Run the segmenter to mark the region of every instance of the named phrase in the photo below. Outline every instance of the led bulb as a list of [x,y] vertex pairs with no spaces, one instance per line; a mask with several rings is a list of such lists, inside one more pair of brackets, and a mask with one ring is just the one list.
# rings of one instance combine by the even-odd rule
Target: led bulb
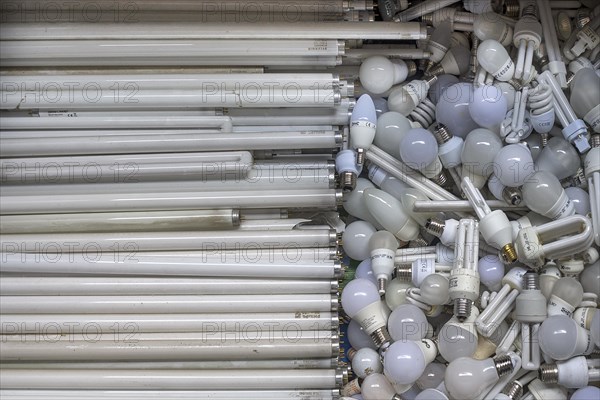
[[423,301],[433,306],[447,304],[449,301],[449,280],[444,276],[436,273],[425,276],[420,286],[420,294]]
[[593,343],[590,337],[590,332],[580,326],[571,318],[565,315],[553,315],[546,319],[541,325],[539,331],[539,342],[541,350],[548,356],[556,360],[567,360],[573,357],[581,355],[588,355],[593,351],[594,347]]
[[356,269],[355,274],[355,278],[367,279],[371,281],[377,285],[377,280],[373,272],[371,264],[371,259],[369,258],[360,262]]
[[501,149],[496,155],[494,159],[494,163],[497,169],[494,173],[503,185],[510,187],[518,187],[523,185],[529,176],[533,175],[534,169],[534,163],[530,153],[526,146],[519,144],[509,144]]
[[378,166],[371,164],[369,167],[369,178],[375,185],[400,200],[408,187],[405,183],[398,179],[392,176],[383,169]]
[[375,106],[377,118],[381,117],[384,113],[389,112],[389,110],[386,99],[382,97],[372,97]]
[[370,348],[360,348],[354,355],[352,359],[352,369],[355,375],[363,379],[369,375],[375,373],[381,373],[383,369],[379,354],[374,350]]
[[370,257],[369,245],[369,241],[371,237],[376,231],[372,224],[365,221],[356,221],[347,225],[342,236],[343,247],[346,254],[352,259],[362,261]]
[[443,96],[439,99],[436,105],[436,116],[437,122],[446,126],[453,135],[463,138],[470,132],[478,127],[477,123],[471,118],[469,111],[469,107],[474,95],[474,88],[472,83],[461,82],[450,86],[443,92]]
[[477,57],[480,65],[495,78],[500,81],[508,81],[512,79],[515,71],[515,67],[513,62],[505,48],[496,40],[488,39],[480,43],[477,50]]
[[419,226],[414,220],[407,215],[400,201],[395,198],[391,195],[379,189],[365,189],[364,193],[366,197],[365,202],[368,210],[381,225],[388,231],[392,233],[397,238],[403,241],[408,241],[416,239],[419,233]]
[[440,362],[433,362],[427,365],[423,373],[416,383],[418,387],[422,390],[431,389],[435,389],[443,382],[446,368],[446,365]]
[[394,261],[396,250],[398,247],[398,243],[394,235],[389,232],[383,230],[377,232],[372,235],[369,241],[369,246],[372,269],[378,285],[380,295],[385,294],[385,290],[387,283],[391,280],[391,276],[394,269]]
[[372,182],[365,178],[358,178],[354,190],[343,194],[343,207],[349,214],[357,218],[371,223],[374,227],[379,227],[379,225],[372,215],[367,210],[364,199],[364,190],[368,188],[373,188],[375,187]]
[[399,154],[400,143],[405,134],[412,128],[410,121],[403,115],[394,111],[389,111],[380,116],[377,122],[377,127],[374,144],[396,158],[400,160],[400,152]]
[[540,369],[540,377],[543,382],[556,383],[564,387],[571,388],[580,388],[585,387],[591,382],[600,380],[600,361],[591,359],[589,360],[583,356],[577,356],[565,361],[542,365]]
[[553,287],[551,296],[548,300],[547,312],[549,316],[558,315],[562,314],[570,317],[575,309],[581,302],[583,298],[583,288],[580,282],[573,278],[569,277],[564,277],[557,280]]
[[386,327],[387,321],[387,317],[383,311],[379,294],[376,285],[370,281],[365,279],[354,279],[347,284],[342,291],[341,300],[342,306],[347,315],[351,318],[356,320],[364,329],[366,333],[370,335],[376,345],[380,347],[389,342],[390,338]]
[[577,214],[586,216],[591,212],[590,197],[587,191],[578,187],[569,187],[564,189],[570,201],[574,204],[575,214]]
[[409,340],[413,341],[420,340],[426,337],[430,325],[427,321],[426,317],[422,310],[414,305],[410,304],[403,304],[395,308],[390,315],[388,319],[388,330],[391,336],[394,341],[404,341]]
[[570,398],[570,400],[585,400],[596,399],[600,398],[600,388],[593,386],[586,386],[575,391]]
[[373,56],[365,59],[360,66],[359,77],[361,84],[367,91],[373,94],[382,94],[388,91],[394,85],[404,82],[408,75],[409,70],[407,65],[404,61],[399,59],[392,62],[384,56]]
[[348,325],[346,332],[346,336],[351,347],[355,349],[370,348],[376,350],[377,348],[370,336],[369,336],[358,322],[354,320],[351,320]]
[[435,77],[431,77],[427,80],[414,80],[392,90],[388,97],[388,106],[390,110],[398,112],[405,116],[407,116],[420,104],[422,100],[426,98],[431,84],[433,84],[437,78]]
[[451,362],[447,367],[445,375],[445,386],[451,398],[465,400],[473,400],[480,399],[487,389],[497,382],[501,377],[510,374],[514,368],[510,355],[506,355],[482,360],[477,360],[465,357],[459,358]]
[[339,175],[342,188],[344,192],[352,191],[355,187],[357,178],[363,167],[357,164],[357,153],[353,150],[347,149],[349,150],[343,150],[338,153],[335,160],[336,170]]
[[442,60],[444,56],[448,51],[450,47],[450,43],[452,32],[452,27],[450,21],[447,20],[442,22],[436,27],[432,33],[430,38],[427,44],[427,50],[431,52],[431,55],[429,59],[432,63],[436,63]]
[[478,336],[476,328],[474,324],[476,319],[479,315],[477,308],[473,308],[471,315],[464,322],[460,322],[456,317],[453,317],[443,325],[438,334],[438,345],[440,354],[446,361],[450,362],[461,357],[470,357],[474,355],[478,346]]
[[437,104],[440,98],[444,96],[444,93],[447,88],[455,84],[459,83],[459,80],[456,76],[448,74],[438,75],[436,81],[431,86],[428,92],[428,97],[433,104]]
[[490,291],[499,291],[502,286],[502,280],[505,274],[505,266],[504,264],[497,255],[488,255],[479,259],[478,268],[481,283],[485,285]]
[[437,354],[437,348],[431,340],[425,339],[418,341],[396,341],[387,349],[384,355],[384,373],[394,384],[401,385],[413,384],[423,373],[426,366],[434,360]]
[[444,74],[449,74],[459,76],[464,74],[468,71],[471,55],[470,50],[463,46],[454,46],[448,51],[438,65],[432,68],[428,73],[428,74],[436,76]]
[[407,288],[408,289],[413,287],[412,283],[404,282],[397,279],[393,279],[388,285],[386,291],[385,300],[386,304],[392,311],[399,306],[406,303]]
[[448,400],[448,397],[441,391],[433,388],[429,388],[424,390],[415,397],[414,400]]
[[508,110],[508,103],[506,98],[501,89],[494,85],[485,85],[475,88],[473,100],[469,105],[469,112],[472,119],[480,126],[484,128],[497,130],[504,119]]
[[377,116],[375,106],[371,97],[367,94],[363,94],[357,101],[350,119],[350,146],[356,149],[357,155],[356,163],[361,167],[364,163],[364,152],[372,145],[376,132]]
[[512,27],[505,22],[500,15],[493,12],[487,12],[475,16],[473,23],[473,32],[478,39],[482,41],[490,39],[498,41],[502,46],[506,46],[512,43],[513,33]]
[[415,212],[413,209],[414,203],[417,201],[428,201],[429,199],[421,190],[408,187],[404,188],[399,195],[391,192],[385,188],[381,187],[386,191],[391,194],[395,197],[399,199],[407,212],[420,226],[425,226],[428,220],[429,219],[437,216],[437,213]]
[[362,395],[365,400],[400,400],[400,396],[397,395],[392,385],[384,375],[378,373],[374,373],[367,376],[362,383],[361,386]]
[[577,116],[584,119],[592,128],[593,132],[600,133],[600,104],[598,100],[600,97],[600,78],[596,73],[594,69],[587,68],[583,68],[576,73],[571,85],[571,90],[570,103]]
[[596,260],[592,265],[587,265],[579,276],[581,284],[585,293],[595,293],[600,299],[600,260]]
[[523,200],[530,210],[553,219],[558,219],[573,215],[575,211],[573,203],[570,201],[558,179],[550,173],[545,171],[538,171],[529,177],[522,187]]
[[438,145],[436,139],[430,131],[422,128],[413,128],[406,133],[400,144],[400,155],[403,162],[409,167],[420,171],[423,170],[430,165],[436,160],[438,153]]
[[581,166],[581,161],[578,153],[574,147],[569,142],[562,138],[556,137],[552,137],[547,143],[535,163],[538,171],[546,171],[552,174],[560,180],[574,176]]

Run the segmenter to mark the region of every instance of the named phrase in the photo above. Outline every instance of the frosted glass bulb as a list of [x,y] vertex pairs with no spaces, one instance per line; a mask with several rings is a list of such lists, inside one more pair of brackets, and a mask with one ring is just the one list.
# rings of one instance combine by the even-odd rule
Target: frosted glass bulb
[[469,111],[469,107],[474,95],[474,89],[473,84],[469,83],[461,82],[448,87],[443,93],[443,95],[438,101],[436,105],[436,118],[438,123],[445,125],[454,136],[465,138],[467,134],[478,127],[477,123],[471,118]]
[[548,303],[548,314],[549,316],[561,314],[571,316],[571,314],[581,302],[583,298],[583,288],[580,282],[571,277],[564,277],[557,280],[554,285]]
[[478,344],[478,335],[474,324],[475,320],[479,315],[477,308],[473,308],[470,316],[464,322],[460,322],[457,317],[453,316],[450,320],[443,325],[438,334],[438,341],[439,353],[446,361],[450,362],[461,357],[470,357],[475,354]]
[[423,280],[420,286],[420,295],[424,302],[432,306],[448,304],[449,300],[449,282],[447,278],[439,274],[434,273],[426,276]]
[[495,174],[502,184],[509,187],[519,187],[523,185],[527,179],[534,171],[534,163],[530,153],[526,146],[519,144],[511,144],[502,148],[496,155],[494,159],[494,164],[496,168]]
[[385,300],[386,304],[392,311],[399,306],[406,303],[406,290],[414,286],[410,283],[400,281],[395,279],[388,283],[386,291]]
[[400,154],[402,161],[409,167],[421,171],[434,162],[437,157],[438,151],[438,144],[433,134],[428,130],[421,128],[413,128],[406,133],[400,144]]
[[382,94],[389,90],[394,85],[404,82],[408,75],[408,66],[404,61],[399,59],[392,62],[384,56],[373,56],[365,59],[360,66],[359,77],[361,84],[368,92],[375,94]]
[[426,317],[422,310],[414,305],[410,304],[404,304],[395,308],[390,315],[388,319],[388,330],[391,336],[394,341],[419,340],[426,337],[429,327]]
[[427,365],[423,373],[416,382],[417,385],[420,389],[425,390],[431,388],[435,388],[439,386],[443,381],[446,368],[445,364],[437,362],[433,362]]
[[581,161],[578,152],[569,142],[562,138],[556,137],[552,137],[544,148],[536,161],[537,170],[542,171],[546,171],[552,174],[560,180],[575,175],[581,166]]
[[355,274],[355,278],[357,278],[366,279],[371,281],[375,284],[377,284],[377,279],[376,279],[371,266],[371,262],[370,258],[368,258],[359,263],[359,264],[356,269]]
[[343,247],[346,254],[352,259],[360,261],[367,259],[370,255],[368,244],[371,237],[376,231],[375,227],[371,224],[365,221],[356,221],[347,225],[342,236]]
[[450,74],[458,76],[465,74],[468,69],[471,56],[470,50],[462,46],[456,46],[451,48],[447,52],[444,57],[436,67],[433,68],[428,72],[432,75]]
[[386,192],[390,194],[400,200],[404,193],[408,188],[407,184],[394,177],[389,174],[383,169],[373,164],[369,165],[369,179],[377,186]]
[[508,105],[507,100],[501,89],[494,85],[485,85],[475,88],[473,100],[469,105],[469,112],[472,119],[480,126],[485,128],[492,129],[500,126],[501,122],[505,119],[508,109]]
[[600,133],[600,104],[598,100],[600,99],[600,78],[593,69],[587,68],[583,68],[576,73],[571,85],[571,90],[570,103],[577,116],[584,119],[592,128],[595,133]]
[[600,388],[593,386],[586,386],[575,391],[570,398],[570,400],[596,400],[600,398]]
[[365,178],[358,178],[354,190],[343,194],[343,207],[349,214],[359,219],[367,221],[377,227],[378,224],[371,214],[367,210],[364,200],[364,190],[367,188],[373,188],[375,187],[372,182]]
[[399,147],[402,139],[408,130],[412,129],[410,121],[403,115],[394,111],[389,111],[380,116],[377,122],[377,127],[374,144],[396,158],[400,159]]
[[595,293],[600,299],[600,261],[597,261],[592,264],[585,266],[584,270],[580,274],[579,278],[583,288],[584,292],[589,293]]
[[512,110],[514,106],[515,89],[510,83],[506,82],[497,82],[493,85],[500,89],[504,95],[507,101],[507,108],[508,110]]
[[428,220],[432,218],[437,217],[437,213],[431,212],[427,213],[425,212],[414,212],[413,209],[414,203],[417,201],[428,201],[429,199],[421,190],[408,187],[406,187],[398,194],[390,192],[386,187],[382,187],[385,191],[393,195],[400,200],[404,208],[407,212],[419,225],[424,226],[426,225]]
[[433,361],[437,353],[434,343],[425,339],[421,341],[396,341],[389,346],[384,355],[384,374],[395,384],[413,384],[422,375],[427,364]]
[[393,89],[388,96],[388,106],[390,110],[398,112],[407,117],[427,95],[430,85],[435,81],[436,77],[432,77],[427,80],[414,80]]
[[378,349],[371,338],[364,330],[357,321],[351,320],[347,328],[346,332],[346,336],[352,348],[356,349],[369,348],[374,349]]
[[441,391],[433,388],[429,388],[424,390],[416,396],[414,400],[448,400],[448,397]]
[[371,97],[367,94],[363,94],[357,101],[350,118],[350,145],[358,151],[357,160],[358,165],[364,163],[364,151],[368,149],[373,142],[376,132],[376,127],[377,119],[375,106]]
[[361,386],[362,395],[365,400],[395,400],[396,393],[392,385],[384,375],[378,373],[374,373],[367,376],[362,383]]
[[508,81],[512,79],[514,75],[515,67],[513,62],[505,48],[496,40],[488,39],[480,43],[477,50],[477,56],[480,66],[499,81]]
[[565,192],[573,204],[575,209],[575,213],[581,215],[586,215],[591,212],[590,199],[588,192],[578,187],[569,187],[565,188]]
[[600,348],[600,310],[596,309],[592,318],[592,320],[590,328],[590,332],[592,339],[597,347]]
[[479,259],[478,268],[481,283],[485,285],[490,291],[499,291],[502,286],[502,280],[505,274],[505,267],[503,263],[497,255],[488,255]]
[[475,16],[473,24],[473,32],[478,39],[482,41],[492,39],[500,42],[502,46],[506,46],[512,44],[513,33],[513,29],[503,20],[501,16],[493,12],[487,12]]
[[563,315],[555,315],[547,318],[541,325],[539,329],[539,344],[543,353],[555,360],[567,360],[573,357],[581,355],[589,355],[593,350],[594,346],[590,337],[590,332],[580,326],[570,317]]
[[465,400],[473,400],[482,398],[482,394],[490,387],[498,381],[500,377],[511,372],[513,368],[509,356],[501,356],[494,359],[477,360],[466,357],[459,358],[453,361],[447,366],[445,376],[445,386],[451,398]]
[[367,376],[373,373],[380,373],[383,371],[383,367],[381,363],[379,354],[375,350],[368,348],[362,348],[357,351],[353,357],[352,362],[352,369],[355,375],[363,379]]
[[373,216],[385,229],[393,234],[397,238],[403,241],[408,241],[416,239],[419,233],[419,226],[413,219],[409,217],[403,208],[401,202],[388,193],[378,189],[365,189],[365,203],[369,211]]
[[558,179],[550,173],[545,171],[539,171],[530,176],[523,185],[522,190],[523,200],[529,209],[535,212],[553,219],[557,219],[572,215],[575,212],[573,203],[570,201]]
[[375,106],[377,118],[378,118],[385,113],[389,111],[389,110],[386,99],[382,97],[372,97]]
[[502,143],[498,135],[487,129],[481,128],[473,130],[466,136],[461,156],[462,166],[462,172],[463,176],[469,176],[476,187],[482,187],[486,179],[491,175],[494,170],[493,162],[496,155],[502,148]]
[[369,246],[372,269],[378,284],[379,292],[381,295],[385,294],[385,288],[391,279],[391,276],[394,269],[394,262],[396,250],[398,247],[398,243],[394,235],[389,232],[383,230],[377,232],[372,235],[369,241]]
[[451,37],[452,33],[452,27],[450,21],[446,20],[441,22],[433,31],[429,40],[427,44],[427,50],[431,52],[430,61],[434,63],[440,62],[448,50],[450,46]]
[[456,76],[449,74],[444,74],[438,76],[437,80],[431,86],[428,92],[428,98],[433,102],[431,103],[437,104],[438,100],[443,96],[446,89],[451,86],[459,82],[459,80]]

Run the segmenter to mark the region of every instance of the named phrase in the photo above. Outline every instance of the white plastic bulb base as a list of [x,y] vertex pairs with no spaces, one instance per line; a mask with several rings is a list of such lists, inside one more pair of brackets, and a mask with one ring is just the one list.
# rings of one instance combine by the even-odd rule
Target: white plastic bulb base
[[361,169],[357,164],[357,153],[352,150],[342,150],[336,157],[335,163],[336,165],[336,170],[340,176],[341,186],[344,192],[349,192],[355,189],[357,177],[360,175]]
[[553,108],[545,112],[540,114],[530,113],[529,115],[529,119],[534,130],[539,133],[549,133],[554,125],[555,119],[555,112]]
[[585,122],[587,122],[595,133],[600,133],[600,104],[598,104],[587,113],[583,118]]
[[583,154],[590,150],[591,147],[586,137],[587,132],[587,128],[584,121],[577,119],[571,123],[566,127],[562,131],[563,135],[565,139],[573,144],[581,154]]

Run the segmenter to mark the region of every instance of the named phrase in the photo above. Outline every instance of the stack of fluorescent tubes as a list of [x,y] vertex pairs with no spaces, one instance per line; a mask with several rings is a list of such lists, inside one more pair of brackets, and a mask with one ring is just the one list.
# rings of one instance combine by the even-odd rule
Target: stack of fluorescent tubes
[[[379,51],[408,59],[426,58],[429,54],[413,45],[427,35],[420,23],[373,23],[373,1],[360,0],[278,1],[259,3],[232,1],[87,1],[62,4],[44,1],[1,2],[3,14],[0,29],[0,204],[0,396],[3,400],[74,399],[335,399],[347,377],[347,367],[339,362],[338,281],[343,275],[338,252],[337,211],[342,195],[336,184],[333,155],[347,145],[348,123],[354,103],[354,85],[359,61]],[[405,45],[385,48],[390,41],[409,41]]]

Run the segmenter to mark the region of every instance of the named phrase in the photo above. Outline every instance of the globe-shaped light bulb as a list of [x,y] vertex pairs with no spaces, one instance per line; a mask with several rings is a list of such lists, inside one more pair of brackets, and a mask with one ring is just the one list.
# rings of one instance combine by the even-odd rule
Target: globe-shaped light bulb
[[501,122],[505,119],[508,109],[508,103],[506,98],[501,89],[494,85],[484,85],[475,89],[473,101],[469,105],[469,112],[471,117],[479,126],[490,129],[495,129],[500,126]]
[[424,169],[436,160],[438,153],[438,145],[436,139],[430,131],[422,128],[413,128],[406,133],[400,144],[400,155],[403,162],[413,169],[419,170],[419,171]]

